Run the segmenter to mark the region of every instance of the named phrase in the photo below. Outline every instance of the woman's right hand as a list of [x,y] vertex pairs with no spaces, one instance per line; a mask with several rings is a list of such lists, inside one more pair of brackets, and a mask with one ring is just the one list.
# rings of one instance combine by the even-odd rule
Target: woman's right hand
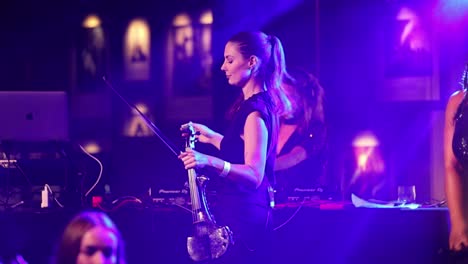
[[192,125],[196,134],[195,136],[197,140],[198,141],[202,143],[209,143],[213,144],[213,140],[216,134],[216,132],[215,132],[206,126],[202,124],[190,122],[185,124],[181,125],[180,129],[183,133],[182,132],[182,136],[186,136],[187,135],[186,130],[187,127],[190,123]]
[[453,225],[450,232],[449,245],[450,249],[455,251],[459,251],[468,249],[468,230],[465,226],[461,226]]

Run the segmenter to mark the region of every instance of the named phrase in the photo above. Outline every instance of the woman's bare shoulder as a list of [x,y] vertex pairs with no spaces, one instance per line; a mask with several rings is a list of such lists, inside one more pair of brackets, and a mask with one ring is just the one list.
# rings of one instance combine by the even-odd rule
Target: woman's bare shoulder
[[462,89],[455,91],[450,97],[448,101],[447,108],[448,109],[450,109],[457,108],[465,96],[466,92],[466,90],[465,89]]

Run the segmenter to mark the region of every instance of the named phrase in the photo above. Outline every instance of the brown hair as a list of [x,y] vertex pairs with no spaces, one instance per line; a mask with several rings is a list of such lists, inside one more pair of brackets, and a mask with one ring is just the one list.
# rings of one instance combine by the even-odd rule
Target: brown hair
[[461,82],[460,83],[462,86],[463,91],[464,89],[465,94],[463,99],[459,105],[457,109],[456,113],[453,118],[453,121],[456,121],[460,116],[463,109],[467,104],[468,100],[468,98],[466,95],[468,87],[468,62],[465,67],[464,73],[463,73]]
[[62,235],[60,243],[58,247],[55,264],[65,264],[76,263],[80,250],[82,239],[86,232],[95,227],[101,226],[109,230],[115,234],[118,240],[117,257],[117,264],[125,264],[124,243],[120,233],[114,222],[105,213],[96,211],[84,211],[75,216],[67,225]]
[[[258,57],[261,63],[256,78],[263,80],[274,105],[274,110],[279,116],[291,111],[291,105],[283,90],[282,83],[283,76],[286,71],[285,55],[281,41],[275,36],[266,34],[259,31],[248,31],[246,32],[241,32],[236,34],[229,39],[229,42],[236,43],[242,56],[246,59],[250,58],[250,56],[254,56]],[[240,104],[244,100],[241,93],[241,97],[237,99],[229,111],[228,117],[229,116],[236,112]]]
[[318,79],[313,74],[301,69],[294,69],[284,75],[283,82],[293,89],[291,99],[295,108],[292,112],[293,114],[293,118],[299,119],[298,128],[301,131],[307,130],[312,121],[315,120],[319,121],[323,123],[325,122],[324,108],[325,92]]

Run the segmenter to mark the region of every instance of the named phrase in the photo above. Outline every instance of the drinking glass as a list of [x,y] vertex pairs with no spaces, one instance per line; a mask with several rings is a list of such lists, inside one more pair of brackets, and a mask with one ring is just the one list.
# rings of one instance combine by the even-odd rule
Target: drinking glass
[[404,185],[402,186],[398,186],[397,192],[398,198],[397,197],[398,202],[405,203],[414,203],[416,199],[416,189],[415,185]]

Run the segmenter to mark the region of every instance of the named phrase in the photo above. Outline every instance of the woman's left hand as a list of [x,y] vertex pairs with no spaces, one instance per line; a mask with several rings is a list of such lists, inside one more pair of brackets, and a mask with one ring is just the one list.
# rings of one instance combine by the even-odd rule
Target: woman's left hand
[[204,154],[203,154],[192,149],[186,149],[186,151],[181,153],[178,157],[184,163],[185,169],[197,169],[204,168],[208,163],[208,155]]

